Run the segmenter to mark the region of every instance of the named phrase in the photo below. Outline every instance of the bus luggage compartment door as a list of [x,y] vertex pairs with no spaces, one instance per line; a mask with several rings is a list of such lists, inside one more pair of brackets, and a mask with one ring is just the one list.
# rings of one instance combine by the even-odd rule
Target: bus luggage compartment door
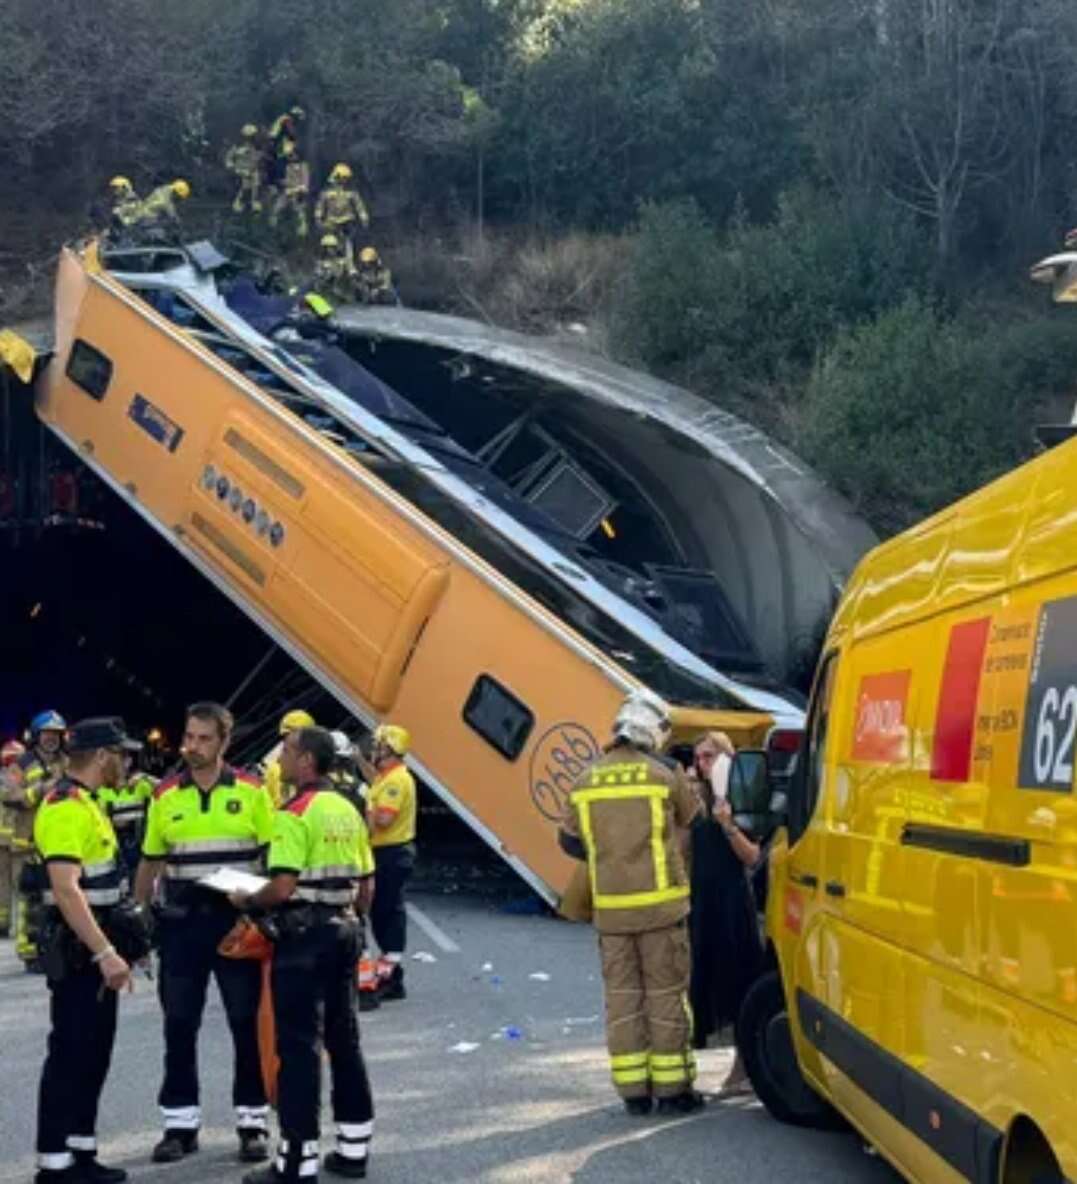
[[342,470],[330,480],[314,443],[272,435],[245,415],[227,421],[203,472],[192,518],[191,540],[278,623],[284,633],[337,682],[379,714],[392,708],[410,657],[449,582],[448,558],[401,517],[399,511]]

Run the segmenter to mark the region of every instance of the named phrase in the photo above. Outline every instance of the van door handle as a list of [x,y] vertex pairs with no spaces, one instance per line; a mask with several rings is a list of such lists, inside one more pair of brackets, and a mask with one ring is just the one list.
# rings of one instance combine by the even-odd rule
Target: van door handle
[[790,871],[790,878],[795,884],[806,887],[814,888],[818,888],[818,878],[815,874]]
[[827,894],[833,897],[844,897],[846,893],[845,887],[841,882],[831,880],[827,882],[825,886],[825,890]]

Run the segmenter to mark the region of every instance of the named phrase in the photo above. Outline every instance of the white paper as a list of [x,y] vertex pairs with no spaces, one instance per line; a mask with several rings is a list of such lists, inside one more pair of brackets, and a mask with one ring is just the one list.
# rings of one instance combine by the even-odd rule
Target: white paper
[[546,982],[550,981],[551,977],[547,972],[532,972],[529,976],[532,981]]
[[220,867],[197,881],[198,885],[226,894],[236,891],[242,891],[252,896],[269,883],[268,879],[249,873],[225,867]]
[[479,1048],[479,1044],[472,1042],[461,1041],[447,1050],[451,1053],[456,1053],[465,1054],[473,1052]]

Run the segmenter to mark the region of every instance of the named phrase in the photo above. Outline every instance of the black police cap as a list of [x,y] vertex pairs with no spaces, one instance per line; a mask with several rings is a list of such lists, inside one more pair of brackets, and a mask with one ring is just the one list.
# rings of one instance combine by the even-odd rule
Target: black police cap
[[82,752],[105,748],[111,749],[120,748],[133,752],[140,751],[144,745],[130,739],[127,734],[125,722],[119,717],[100,717],[82,720],[76,723],[68,730],[66,747],[69,752]]

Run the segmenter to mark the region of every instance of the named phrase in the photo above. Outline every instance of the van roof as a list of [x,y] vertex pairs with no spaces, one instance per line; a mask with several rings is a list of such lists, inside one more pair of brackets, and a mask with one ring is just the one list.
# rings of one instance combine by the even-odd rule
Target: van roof
[[1077,564],[1077,441],[1076,437],[1022,465],[869,552],[858,565],[848,583],[828,634],[828,647],[847,637],[855,640],[883,633],[1000,593],[1006,589],[1033,582]]

